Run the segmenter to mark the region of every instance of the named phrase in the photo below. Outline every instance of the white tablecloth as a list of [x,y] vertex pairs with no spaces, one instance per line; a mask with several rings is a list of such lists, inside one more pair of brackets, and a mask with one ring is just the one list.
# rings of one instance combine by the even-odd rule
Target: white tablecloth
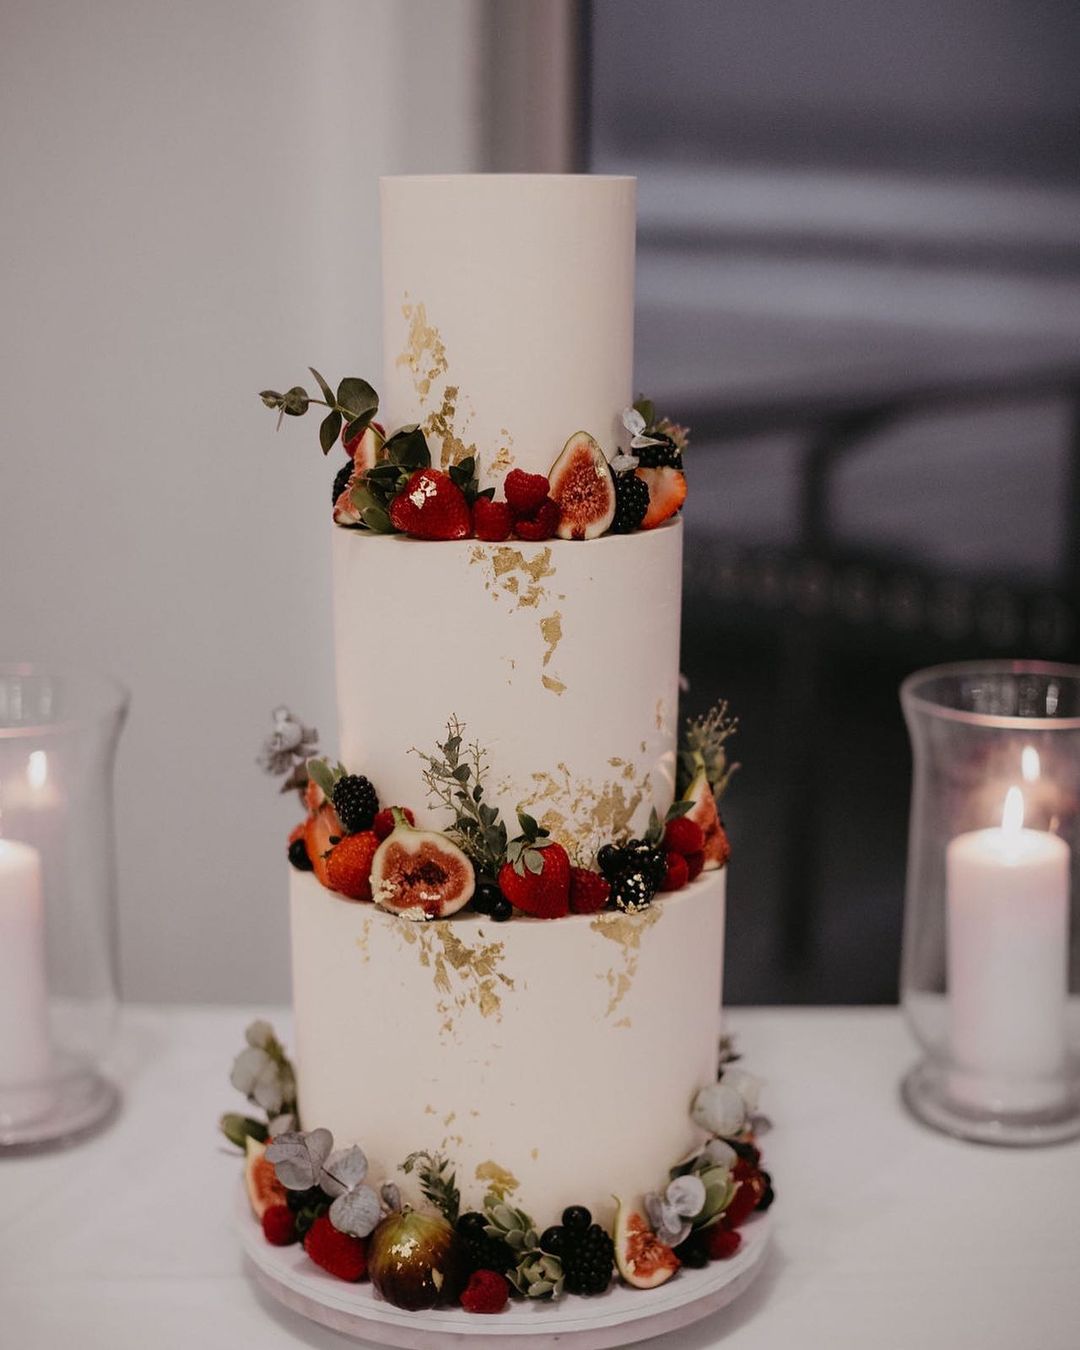
[[[1080,1144],[1017,1152],[961,1144],[916,1125],[900,1108],[896,1085],[914,1049],[894,1010],[733,1010],[727,1018],[748,1066],[768,1079],[764,1105],[775,1124],[764,1142],[778,1192],[772,1253],[756,1285],[732,1306],[694,1328],[662,1338],[664,1350],[945,1350],[1074,1350],[1080,1347]],[[358,1344],[309,1323],[262,1296],[245,1276],[229,1220],[238,1171],[237,1155],[218,1143],[216,1117],[241,1102],[227,1083],[227,1071],[253,1009],[129,1008],[125,1014],[116,1067],[126,1093],[123,1115],[105,1134],[73,1150],[40,1157],[0,1160],[0,1346],[5,1350],[268,1350],[299,1346],[341,1350]],[[260,1008],[285,1035],[288,1015]]]

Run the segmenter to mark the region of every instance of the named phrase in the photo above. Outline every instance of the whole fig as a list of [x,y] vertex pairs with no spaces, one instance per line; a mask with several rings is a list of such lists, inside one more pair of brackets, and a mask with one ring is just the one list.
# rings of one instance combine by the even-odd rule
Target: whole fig
[[396,1306],[412,1311],[429,1309],[439,1302],[456,1303],[469,1277],[469,1262],[465,1247],[457,1233],[443,1217],[418,1213],[407,1208],[384,1217],[371,1235],[368,1250],[368,1273],[375,1288],[382,1297]]

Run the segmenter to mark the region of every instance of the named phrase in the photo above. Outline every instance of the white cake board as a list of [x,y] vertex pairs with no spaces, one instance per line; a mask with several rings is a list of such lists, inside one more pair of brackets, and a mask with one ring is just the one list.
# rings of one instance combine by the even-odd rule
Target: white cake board
[[761,1268],[770,1235],[769,1213],[756,1215],[740,1230],[744,1241],[735,1256],[698,1270],[682,1269],[671,1281],[653,1290],[635,1290],[617,1282],[605,1295],[592,1298],[569,1296],[555,1304],[513,1300],[499,1315],[470,1314],[459,1307],[412,1313],[380,1300],[369,1282],[349,1284],[326,1274],[307,1258],[300,1246],[276,1247],[267,1243],[251,1212],[242,1182],[237,1194],[234,1222],[258,1284],[286,1307],[339,1333],[409,1350],[439,1350],[451,1343],[480,1344],[487,1350],[520,1350],[527,1339],[536,1344],[571,1344],[578,1350],[600,1350],[632,1344],[692,1324],[729,1304],[749,1286]]

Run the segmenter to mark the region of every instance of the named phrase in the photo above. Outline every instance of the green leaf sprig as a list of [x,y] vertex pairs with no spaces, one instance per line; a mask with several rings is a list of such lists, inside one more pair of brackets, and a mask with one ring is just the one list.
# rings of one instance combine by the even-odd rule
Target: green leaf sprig
[[464,746],[464,726],[457,717],[451,717],[447,724],[447,739],[437,744],[436,753],[428,754],[413,748],[425,765],[422,774],[431,804],[441,806],[453,815],[453,823],[446,833],[465,852],[481,875],[494,879],[507,856],[507,832],[498,810],[484,801],[484,782],[487,772],[486,753],[476,740]]
[[422,1192],[429,1201],[436,1206],[451,1225],[456,1224],[460,1210],[460,1194],[456,1184],[456,1173],[448,1160],[441,1154],[421,1150],[410,1153],[401,1166],[406,1175],[416,1171]]
[[687,719],[679,749],[677,784],[679,795],[683,794],[699,770],[703,769],[715,797],[719,799],[726,790],[732,777],[740,766],[736,763],[728,763],[726,743],[738,730],[738,721],[729,714],[727,702],[722,700],[701,717]]
[[323,455],[328,454],[344,428],[346,442],[350,442],[363,433],[371,423],[379,407],[378,394],[368,382],[357,377],[346,377],[339,383],[336,393],[317,370],[308,367],[324,398],[313,397],[303,386],[293,386],[283,394],[273,390],[262,390],[259,395],[265,406],[279,411],[278,427],[285,416],[303,416],[313,403],[330,409],[318,428]]

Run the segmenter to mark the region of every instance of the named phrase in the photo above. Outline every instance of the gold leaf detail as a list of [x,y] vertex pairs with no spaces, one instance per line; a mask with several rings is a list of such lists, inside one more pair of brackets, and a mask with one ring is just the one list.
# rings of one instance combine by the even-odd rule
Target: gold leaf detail
[[[605,1014],[608,1018],[615,1012],[632,986],[638,967],[642,936],[661,919],[662,907],[655,903],[637,914],[629,914],[609,912],[598,914],[590,925],[592,930],[621,948],[621,968],[612,967],[601,977],[608,983],[610,991],[609,1001]],[[615,1025],[629,1025],[629,1020],[625,1018]]]
[[518,1188],[519,1182],[513,1173],[491,1160],[487,1160],[477,1165],[475,1172],[476,1180],[488,1183],[489,1189],[493,1192],[502,1200]]
[[405,347],[396,360],[396,366],[408,366],[416,392],[422,404],[429,395],[432,382],[447,371],[447,361],[445,347],[438,329],[427,321],[425,304],[412,304],[407,301],[402,305],[402,313],[409,325]]

